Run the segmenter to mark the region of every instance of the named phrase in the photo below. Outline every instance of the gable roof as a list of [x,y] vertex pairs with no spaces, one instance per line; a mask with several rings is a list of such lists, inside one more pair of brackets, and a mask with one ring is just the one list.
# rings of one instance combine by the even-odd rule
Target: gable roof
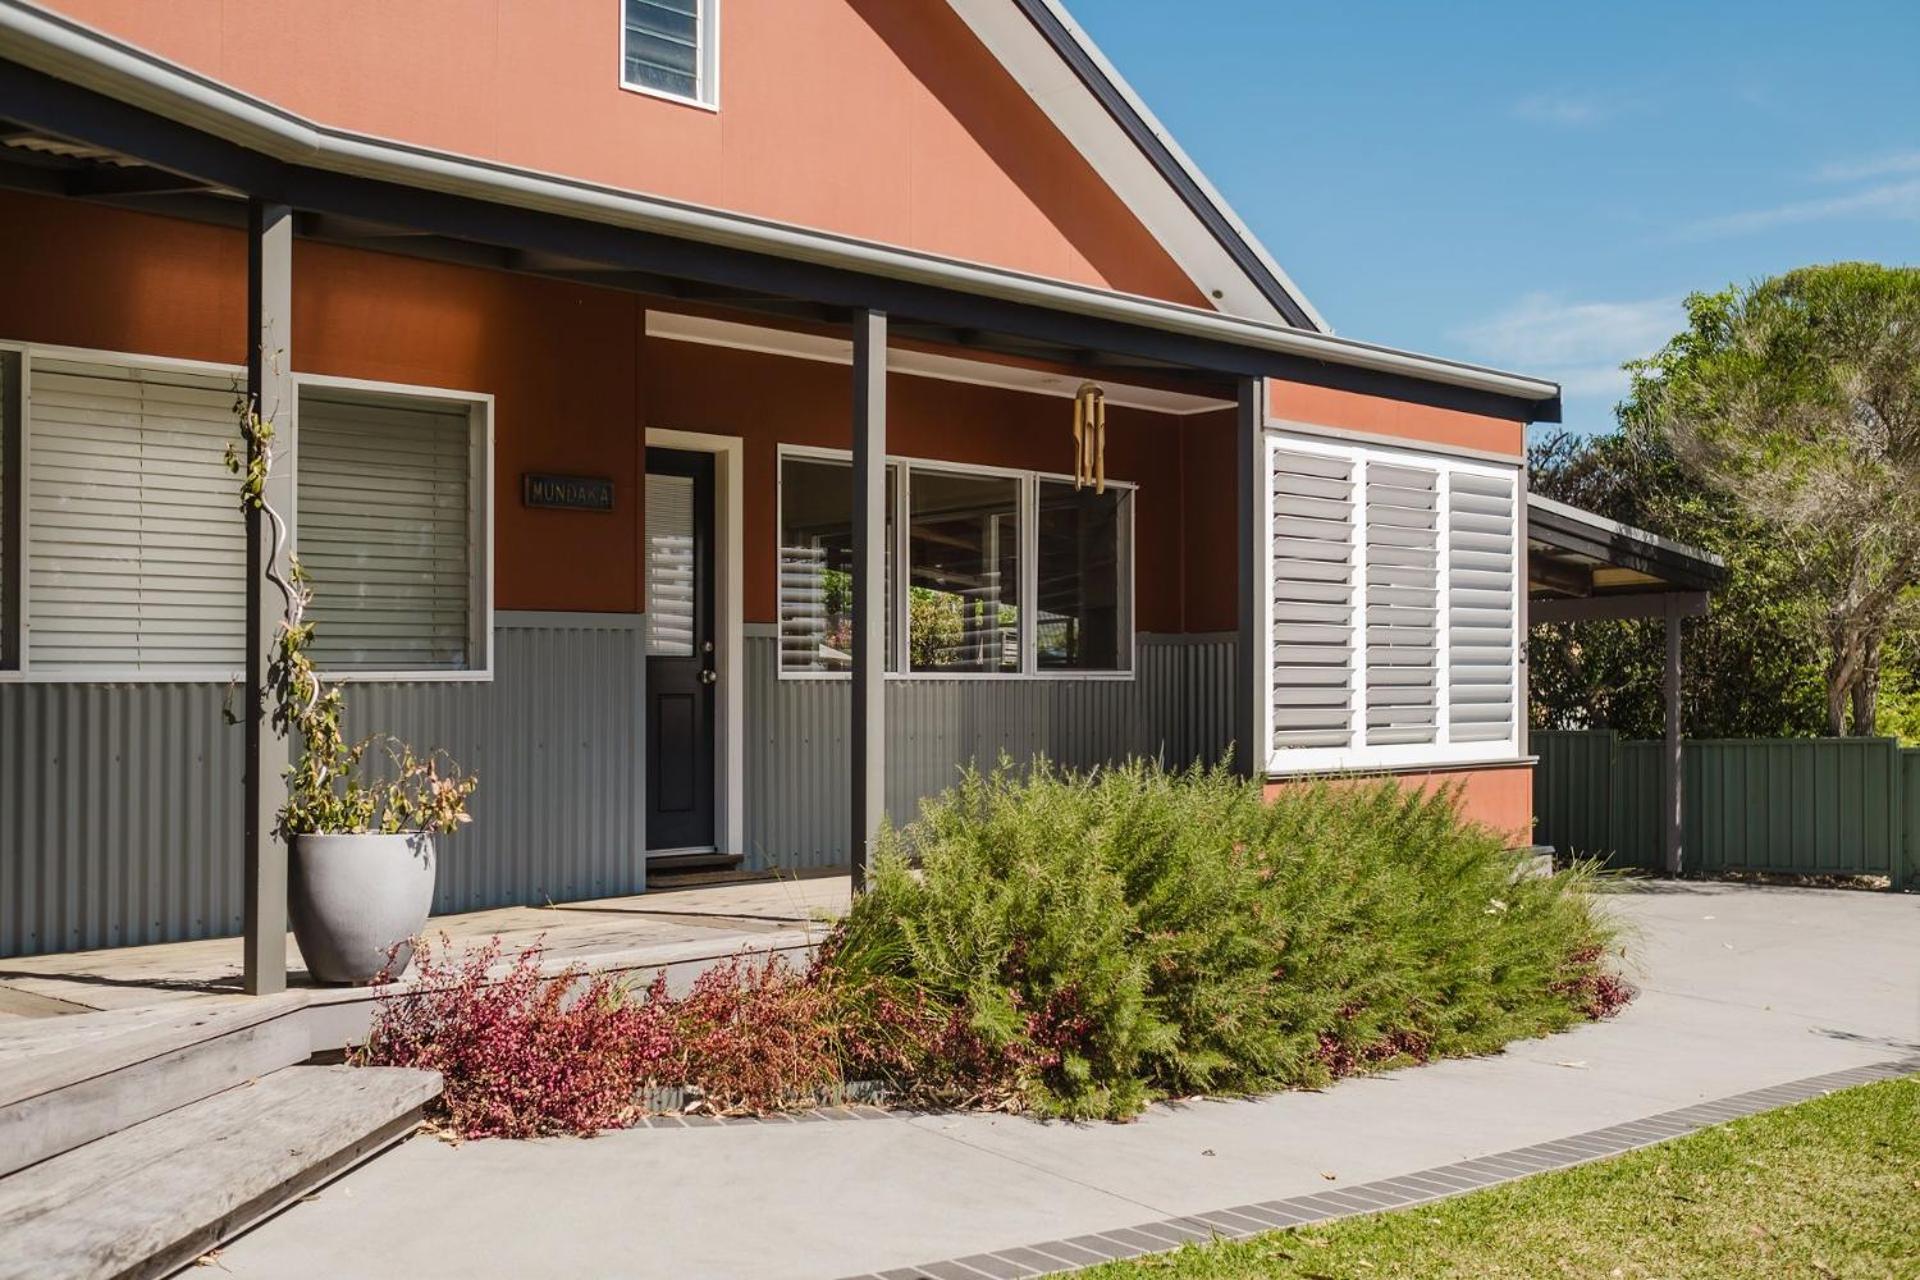
[[1332,329],[1058,0],[947,0],[953,9],[1220,310],[1249,318],[1276,321],[1321,333]]

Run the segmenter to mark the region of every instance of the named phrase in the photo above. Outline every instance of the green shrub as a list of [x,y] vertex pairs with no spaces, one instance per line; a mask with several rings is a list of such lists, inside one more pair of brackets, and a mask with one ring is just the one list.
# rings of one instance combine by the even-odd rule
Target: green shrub
[[1130,1116],[1155,1097],[1319,1086],[1342,1074],[1439,1056],[1479,1053],[1612,1011],[1621,990],[1604,966],[1613,938],[1591,903],[1586,870],[1530,877],[1498,836],[1461,820],[1454,791],[1404,791],[1390,781],[1346,781],[1288,789],[1267,803],[1260,787],[1219,768],[1176,775],[1144,763],[1078,776],[1039,763],[1026,773],[969,774],[904,830],[884,836],[869,887],[829,943],[826,964],[842,1003],[849,1074],[876,1071],[906,1095],[942,1101],[1010,1094],[1042,1113],[1076,1117]]

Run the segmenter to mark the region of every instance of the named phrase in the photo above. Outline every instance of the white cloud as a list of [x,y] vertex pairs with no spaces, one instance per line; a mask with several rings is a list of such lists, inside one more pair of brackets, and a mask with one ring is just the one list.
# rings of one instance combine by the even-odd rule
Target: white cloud
[[1552,378],[1560,383],[1567,397],[1618,397],[1624,394],[1630,381],[1620,364],[1655,352],[1686,324],[1682,301],[1675,296],[1624,302],[1578,302],[1542,292],[1525,296],[1484,320],[1454,332],[1475,358],[1518,371]]
[[1598,122],[1616,113],[1612,106],[1592,97],[1560,93],[1542,93],[1523,98],[1514,104],[1512,111],[1517,118],[1537,123],[1561,126],[1583,126]]
[[1818,180],[1829,182],[1852,182],[1911,173],[1920,173],[1920,150],[1910,150],[1885,155],[1869,160],[1831,164],[1823,167],[1815,175]]
[[1707,239],[1750,233],[1783,226],[1856,218],[1920,222],[1920,177],[1870,186],[1844,195],[1795,202],[1701,220],[1683,229],[1683,239]]

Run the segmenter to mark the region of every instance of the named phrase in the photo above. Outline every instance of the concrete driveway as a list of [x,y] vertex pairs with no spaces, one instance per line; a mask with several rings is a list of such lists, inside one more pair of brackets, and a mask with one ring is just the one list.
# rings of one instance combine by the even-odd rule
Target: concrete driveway
[[1342,1084],[1326,1092],[1158,1108],[1137,1124],[1073,1126],[986,1115],[628,1131],[594,1139],[449,1144],[410,1140],[226,1248],[219,1262],[235,1277],[570,1277],[838,1277],[885,1272],[1136,1224],[1352,1186],[1593,1131],[1694,1104],[1920,1054],[1920,896],[1716,885],[1654,884],[1609,895],[1632,935],[1640,997],[1615,1021],[1516,1046],[1495,1058],[1450,1062]]

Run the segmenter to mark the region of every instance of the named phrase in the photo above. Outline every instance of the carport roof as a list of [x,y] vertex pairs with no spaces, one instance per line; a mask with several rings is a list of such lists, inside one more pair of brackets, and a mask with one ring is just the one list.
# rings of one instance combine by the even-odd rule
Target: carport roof
[[1724,584],[1727,575],[1723,559],[1713,553],[1631,526],[1550,498],[1532,494],[1528,498],[1528,589],[1534,601],[1711,592]]

